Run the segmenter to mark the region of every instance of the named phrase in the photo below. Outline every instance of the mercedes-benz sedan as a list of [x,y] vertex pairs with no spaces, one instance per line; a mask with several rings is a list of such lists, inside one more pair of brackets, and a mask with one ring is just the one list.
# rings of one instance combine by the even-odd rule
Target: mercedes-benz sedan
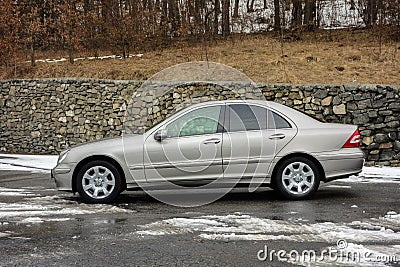
[[253,185],[272,187],[287,199],[303,199],[312,196],[318,188],[320,183],[357,174],[363,169],[364,155],[359,147],[360,136],[357,126],[320,122],[303,113],[283,105],[266,101],[248,100],[250,101],[219,101],[207,102],[191,106],[174,114],[141,135],[125,135],[121,137],[96,141],[76,146],[62,152],[59,157],[57,166],[51,172],[59,190],[78,192],[84,202],[93,203],[110,203],[124,190],[150,189],[166,183],[187,187],[211,183],[217,187],[233,187]]

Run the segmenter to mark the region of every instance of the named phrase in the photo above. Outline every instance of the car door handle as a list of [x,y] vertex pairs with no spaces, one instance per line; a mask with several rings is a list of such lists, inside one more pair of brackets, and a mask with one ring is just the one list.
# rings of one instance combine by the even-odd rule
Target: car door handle
[[212,139],[208,139],[204,141],[203,140],[203,144],[217,144],[221,142],[221,140],[217,138],[210,138]]
[[285,138],[285,134],[280,133],[278,134],[274,134],[269,137],[269,139],[273,140],[278,139],[283,139]]

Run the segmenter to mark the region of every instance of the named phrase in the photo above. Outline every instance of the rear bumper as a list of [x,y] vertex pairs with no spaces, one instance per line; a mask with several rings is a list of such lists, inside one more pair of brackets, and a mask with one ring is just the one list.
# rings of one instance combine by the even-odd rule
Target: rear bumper
[[362,150],[358,148],[345,148],[337,151],[321,153],[314,156],[319,160],[324,170],[325,174],[325,181],[330,181],[343,178],[347,178],[352,175],[355,175],[361,172],[365,161],[364,154]]

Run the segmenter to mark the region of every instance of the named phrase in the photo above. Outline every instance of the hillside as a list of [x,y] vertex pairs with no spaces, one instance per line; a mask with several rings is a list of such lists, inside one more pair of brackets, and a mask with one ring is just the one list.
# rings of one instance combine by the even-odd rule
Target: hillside
[[[26,58],[21,60],[16,69],[0,67],[0,79],[28,78],[72,77],[137,80],[145,80],[162,69],[176,64],[191,61],[206,60],[223,63],[238,69],[242,71],[255,81],[271,83],[294,83],[377,84],[400,84],[400,43],[387,38],[381,38],[379,32],[360,30],[328,30],[298,35],[285,35],[282,43],[280,37],[272,34],[246,35],[236,35],[226,40],[220,40],[207,43],[188,44],[187,42],[180,42],[171,47],[154,51],[130,51],[140,55],[125,59],[90,59],[79,60],[72,64],[67,61],[50,63],[44,62],[37,62],[36,67],[32,68]],[[43,52],[37,55],[37,59],[54,58],[63,58],[68,56],[55,52]],[[87,57],[94,56],[89,53],[82,52],[76,57]],[[102,51],[101,55],[110,55],[109,51]]]

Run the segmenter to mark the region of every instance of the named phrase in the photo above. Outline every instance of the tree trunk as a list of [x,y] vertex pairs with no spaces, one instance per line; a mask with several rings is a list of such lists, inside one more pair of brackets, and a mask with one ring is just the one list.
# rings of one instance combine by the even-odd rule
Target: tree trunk
[[230,0],[222,0],[222,32],[223,36],[228,36],[230,33],[230,18],[229,14],[230,8]]
[[194,13],[195,23],[194,28],[196,29],[196,33],[200,32],[197,30],[200,28],[202,28],[202,24],[201,17],[202,9],[201,0],[195,0],[194,9]]
[[74,64],[74,60],[73,51],[74,50],[72,45],[69,45],[68,50],[69,58],[69,62],[70,64]]
[[301,26],[302,22],[302,4],[300,0],[293,0],[292,18],[292,27],[295,28]]
[[31,67],[35,67],[36,63],[35,65],[35,55],[34,44],[34,40],[33,36],[31,36],[30,51],[30,55]]
[[316,5],[316,4],[315,0],[306,0],[304,10],[304,26],[305,24],[308,31],[314,30],[315,26]]
[[254,0],[247,0],[246,6],[247,8],[247,12],[253,12],[254,10],[253,6],[254,4]]
[[160,24],[161,24],[161,29],[163,37],[164,38],[166,39],[168,35],[167,23],[168,7],[168,0],[162,0],[162,8]]
[[238,18],[239,16],[239,11],[238,13],[239,9],[239,0],[235,0],[234,5],[234,9],[233,16],[234,18]]
[[214,20],[213,25],[214,31],[214,35],[217,36],[219,32],[219,14],[221,13],[220,0],[215,0],[214,15]]
[[366,18],[366,23],[368,27],[372,26],[376,24],[377,16],[377,0],[367,0]]
[[274,0],[274,30],[276,31],[280,31],[281,27],[281,23],[280,10],[280,5],[279,0]]
[[168,0],[168,21],[171,25],[172,28],[171,31],[173,35],[177,28],[176,26],[175,15],[175,0]]

